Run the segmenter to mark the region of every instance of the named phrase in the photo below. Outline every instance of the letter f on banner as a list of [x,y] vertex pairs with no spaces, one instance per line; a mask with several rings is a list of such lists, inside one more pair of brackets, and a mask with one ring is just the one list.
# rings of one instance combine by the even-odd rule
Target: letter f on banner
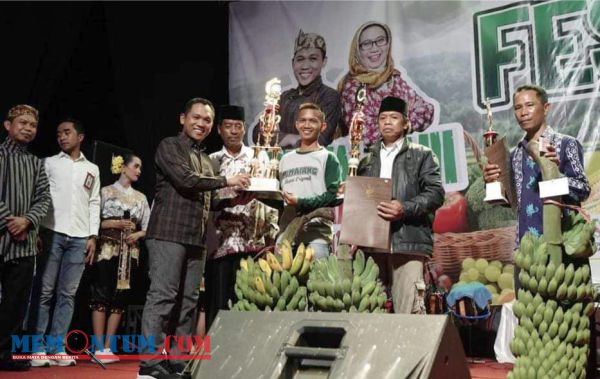
[[[525,74],[529,74],[533,66],[532,61],[533,36],[530,23],[529,7],[526,3],[520,6],[511,5],[507,7],[497,8],[480,12],[474,14],[474,66],[475,72],[473,76],[475,84],[476,102],[475,107],[485,111],[485,100],[489,97],[492,107],[508,108],[511,102],[510,76],[525,69]],[[530,77],[528,81],[535,82],[535,77]]]

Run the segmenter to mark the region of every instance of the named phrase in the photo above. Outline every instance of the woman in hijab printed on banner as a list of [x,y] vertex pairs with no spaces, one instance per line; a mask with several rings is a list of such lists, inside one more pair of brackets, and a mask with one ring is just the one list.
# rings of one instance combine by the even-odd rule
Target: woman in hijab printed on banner
[[389,27],[383,23],[371,21],[360,26],[355,33],[351,44],[349,56],[349,71],[338,84],[338,89],[342,97],[342,110],[345,129],[343,134],[346,134],[355,111],[356,95],[362,86],[366,86],[366,98],[364,102],[363,110],[365,125],[363,138],[365,145],[369,146],[379,139],[377,116],[382,99],[389,96],[405,99],[409,105],[408,113],[412,129],[416,131],[422,131],[431,125],[434,119],[434,105],[423,98],[418,92],[423,93],[417,88],[412,86],[407,82],[407,78],[403,78],[401,72],[395,68],[391,53],[392,45],[392,36]]

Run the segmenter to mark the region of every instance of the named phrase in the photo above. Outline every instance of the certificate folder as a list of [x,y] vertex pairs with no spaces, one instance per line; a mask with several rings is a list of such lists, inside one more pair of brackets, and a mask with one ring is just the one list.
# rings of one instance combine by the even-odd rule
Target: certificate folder
[[377,213],[377,207],[380,202],[385,201],[391,201],[392,187],[392,180],[372,177],[348,177],[345,186],[345,190],[340,241],[340,243],[372,248],[389,252],[390,246],[390,223],[382,218]]

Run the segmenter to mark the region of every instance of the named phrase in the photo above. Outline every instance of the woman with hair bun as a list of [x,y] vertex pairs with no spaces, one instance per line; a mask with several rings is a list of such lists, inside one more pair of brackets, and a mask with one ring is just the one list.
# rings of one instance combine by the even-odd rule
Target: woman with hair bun
[[118,156],[113,157],[111,171],[114,175],[119,175],[119,179],[114,183],[101,189],[101,216],[102,220],[100,229],[99,246],[93,268],[90,306],[92,310],[93,331],[98,340],[105,337],[104,350],[95,353],[105,357],[100,359],[103,363],[111,363],[119,360],[114,354],[115,342],[111,343],[111,336],[115,335],[127,302],[130,286],[131,272],[137,265],[139,257],[139,241],[145,237],[150,211],[146,195],[132,188],[132,184],[138,180],[141,173],[142,162],[140,158],[133,154],[129,154],[124,157]]

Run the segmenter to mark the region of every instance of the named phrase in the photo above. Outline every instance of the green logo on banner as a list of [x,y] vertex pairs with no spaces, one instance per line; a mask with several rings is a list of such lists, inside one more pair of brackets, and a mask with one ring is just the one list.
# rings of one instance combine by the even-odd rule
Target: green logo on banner
[[502,7],[491,9],[474,14],[474,80],[475,104],[481,110],[485,109],[485,100],[489,97],[492,107],[502,109],[510,108],[513,83],[536,83],[547,89],[550,99],[581,98],[594,97],[596,93],[596,84],[599,79],[600,59],[600,0],[579,1],[555,0],[542,2],[517,3]]

